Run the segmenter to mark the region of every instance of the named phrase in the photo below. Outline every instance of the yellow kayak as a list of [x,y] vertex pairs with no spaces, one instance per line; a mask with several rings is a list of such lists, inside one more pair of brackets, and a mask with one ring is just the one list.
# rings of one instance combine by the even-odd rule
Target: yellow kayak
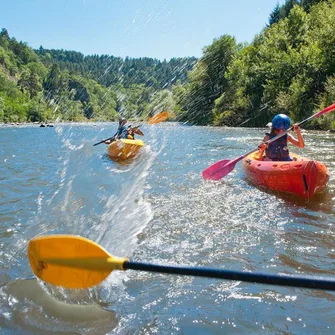
[[108,145],[107,152],[108,155],[111,159],[116,160],[127,160],[135,157],[137,154],[140,148],[144,146],[144,142],[142,140],[120,139],[116,141],[115,141]]

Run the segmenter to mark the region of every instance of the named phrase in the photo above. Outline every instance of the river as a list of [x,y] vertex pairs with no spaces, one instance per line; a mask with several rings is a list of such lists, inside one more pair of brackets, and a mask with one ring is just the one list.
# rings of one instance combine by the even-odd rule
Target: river
[[34,236],[50,234],[74,234],[89,238],[102,246],[113,255],[144,262],[212,267],[233,270],[331,277],[335,277],[335,133],[304,131],[305,149],[290,150],[324,162],[330,171],[330,180],[325,192],[308,201],[269,192],[256,188],[245,180],[240,162],[232,172],[219,182],[203,181],[200,172],[220,159],[233,159],[255,148],[263,137],[265,129],[223,128],[188,126],[171,123],[143,126],[145,146],[139,156],[130,165],[119,165],[106,157],[106,145],[92,146],[97,142],[114,134],[117,125],[113,123],[92,124],[57,124],[53,127],[23,126],[0,126],[0,224],[1,260],[0,293],[2,334],[261,334],[335,334],[335,294],[328,291],[294,288],[201,278],[160,274],[138,271],[114,272],[100,285],[87,290],[69,290],[45,284],[34,277],[27,258],[27,244]]

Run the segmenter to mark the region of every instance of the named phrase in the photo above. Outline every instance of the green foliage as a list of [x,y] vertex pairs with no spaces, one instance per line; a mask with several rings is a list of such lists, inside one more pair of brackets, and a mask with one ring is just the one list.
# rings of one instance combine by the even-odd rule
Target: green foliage
[[27,107],[27,119],[31,121],[32,122],[42,122],[46,120],[48,120],[48,110],[41,104],[35,101],[31,101],[31,102]]
[[28,121],[37,122],[51,121],[58,117],[62,120],[83,121],[88,119],[111,120],[116,118],[116,94],[109,89],[103,87],[94,81],[77,76],[71,75],[66,71],[61,71],[58,65],[54,64],[48,69],[40,62],[38,56],[27,46],[23,43],[19,43],[14,39],[10,39],[7,31],[3,29],[0,35],[0,96],[1,100],[0,117],[0,122],[24,122]]
[[20,98],[22,94],[21,93],[17,87],[16,83],[10,80],[8,80],[8,78],[0,72],[0,93],[2,93],[7,96],[14,99]]
[[279,22],[281,18],[280,15],[280,7],[278,3],[277,4],[271,13],[269,19],[269,24],[270,26],[275,23]]
[[10,68],[11,64],[10,58],[9,56],[3,47],[0,46],[0,65],[1,65],[5,68]]
[[[249,45],[239,45],[232,36],[226,35],[214,40],[212,44],[204,48],[203,55],[198,61],[194,58],[174,58],[167,62],[149,58],[123,58],[104,55],[85,56],[79,52],[60,50],[47,50],[41,47],[35,52],[25,44],[10,37],[6,28],[0,31],[0,122],[51,121],[56,119],[77,121],[98,120],[105,121],[116,120],[120,114],[130,119],[144,119],[162,110],[169,110],[170,116],[176,120],[205,125],[209,124],[233,126],[265,126],[277,112],[287,113],[296,123],[335,102],[335,59],[334,55],[335,35],[335,9],[334,0],[288,0],[282,5],[277,5],[270,14],[268,27],[264,28]],[[335,127],[335,112],[309,122],[306,127],[321,129],[330,129]]]
[[284,4],[280,6],[278,3],[270,14],[269,19],[269,26],[270,26],[284,19],[289,16],[291,11],[295,5],[301,6],[306,12],[310,12],[313,6],[319,3],[325,1],[329,1],[327,0],[287,0]]
[[[236,125],[263,126],[276,114],[281,112],[289,114],[293,120],[299,121],[311,115],[315,110],[315,106],[323,107],[325,96],[332,96],[328,92],[332,91],[329,79],[333,77],[335,72],[334,46],[335,42],[335,7],[325,1],[309,7],[310,12],[308,14],[301,5],[291,6],[293,2],[287,3],[285,9],[289,8],[289,14],[285,15],[285,18],[272,25],[257,36],[252,44],[243,48],[234,59],[228,68],[225,75],[228,82],[225,92],[215,100],[214,113],[214,124]],[[321,118],[312,123],[308,123],[305,127],[321,127]],[[327,98],[328,102],[333,98]]]
[[37,72],[30,70],[27,66],[22,72],[19,80],[17,84],[21,89],[23,92],[27,92],[31,98],[36,97],[38,94],[42,89],[42,85],[41,78],[37,73]]
[[200,124],[209,124],[214,120],[213,109],[215,101],[228,87],[228,83],[225,74],[228,68],[238,51],[239,47],[236,43],[235,38],[225,35],[215,40],[212,44],[204,49],[203,57],[197,63],[194,68],[189,74],[190,83],[186,87],[185,97],[179,101],[183,104],[179,107],[182,111],[179,115],[179,121],[188,121]]
[[0,122],[18,122],[29,121],[38,122],[51,121],[57,118],[64,121],[75,121],[96,120],[105,121],[116,120],[121,113],[129,118],[143,118],[163,106],[174,107],[172,92],[166,90],[177,82],[185,82],[187,78],[187,73],[192,67],[196,60],[195,58],[177,58],[162,62],[151,58],[141,58],[137,59],[116,57],[104,55],[85,56],[78,52],[61,50],[47,50],[41,47],[35,52],[25,44],[10,37],[6,29],[2,29],[0,33],[0,93],[1,99]]
[[[335,75],[331,77],[328,77],[326,82],[325,85],[325,90],[321,95],[319,99],[318,110],[320,110],[330,105],[335,102]],[[313,128],[317,128],[325,130],[330,129],[331,129],[335,130],[335,113],[330,113],[325,115],[321,118],[317,118],[312,124]]]
[[117,98],[117,112],[125,117],[130,120],[132,119],[136,119],[145,117],[148,113],[149,103],[154,92],[154,89],[150,87],[147,87],[143,84],[139,85],[133,84],[128,88],[124,88],[119,85],[113,88],[116,90]]
[[150,100],[150,102],[147,107],[148,115],[149,116],[150,116],[154,115],[163,111],[170,111],[171,115],[171,111],[175,111],[176,109],[176,105],[172,90],[165,89],[165,90],[158,91],[154,93]]
[[185,99],[187,88],[186,90],[186,85],[184,85],[179,81],[177,81],[176,85],[173,86],[172,89],[173,96],[176,106],[175,105],[176,111],[177,112],[181,112],[180,106],[184,105],[185,103]]
[[3,98],[0,94],[0,121],[4,119],[4,113],[5,105],[5,101],[4,96]]
[[102,85],[108,87],[112,85],[116,85],[121,82],[124,87],[128,88],[135,84],[138,85],[143,85],[157,89],[161,89],[170,87],[178,81],[186,82],[187,78],[187,72],[191,70],[197,59],[193,57],[181,58],[173,58],[169,61],[158,61],[160,60],[145,57],[136,59],[128,57],[124,58],[105,55],[95,55],[85,56],[79,52],[62,50],[46,49],[40,48],[36,51],[45,65],[57,64],[61,70],[67,70],[72,73],[76,73],[95,80]]

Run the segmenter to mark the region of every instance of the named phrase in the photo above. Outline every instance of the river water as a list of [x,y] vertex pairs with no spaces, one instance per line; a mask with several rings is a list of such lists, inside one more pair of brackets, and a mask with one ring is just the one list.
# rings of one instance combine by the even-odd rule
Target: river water
[[321,161],[328,166],[330,173],[329,185],[324,193],[308,201],[271,193],[254,187],[245,180],[240,162],[232,172],[219,182],[203,181],[201,171],[218,160],[235,158],[255,148],[263,137],[265,129],[221,128],[186,126],[170,123],[143,126],[145,146],[139,156],[129,165],[119,165],[107,158],[105,145],[92,146],[97,142],[114,134],[116,123],[59,125],[52,128],[40,128],[36,126],[0,126],[0,214],[1,274],[0,278],[1,334],[251,334],[335,334],[335,294],[331,292],[192,277],[158,274],[139,271],[114,272],[99,286],[86,290],[68,290],[51,286],[35,279],[27,258],[27,243],[34,236],[50,234],[73,234],[86,237],[100,244],[113,255],[150,263],[214,267],[234,270],[335,277],[335,133],[304,131],[306,148],[293,151]]

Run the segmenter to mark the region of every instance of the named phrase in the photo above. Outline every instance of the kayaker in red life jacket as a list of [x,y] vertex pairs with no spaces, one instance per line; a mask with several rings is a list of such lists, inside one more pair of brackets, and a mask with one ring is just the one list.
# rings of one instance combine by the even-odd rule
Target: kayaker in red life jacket
[[[298,139],[295,139],[291,134],[286,134],[275,141],[269,144],[263,143],[273,138],[282,132],[289,129],[291,124],[291,120],[287,115],[283,114],[278,114],[273,118],[272,123],[271,132],[266,134],[262,142],[259,146],[259,157],[263,157],[262,160],[265,161],[292,161],[292,158],[289,156],[288,143],[289,142],[296,146],[300,148],[304,148],[304,141],[301,132],[300,128],[297,123],[293,125],[293,130],[296,132]],[[264,150],[265,152],[265,156],[263,156]]]

